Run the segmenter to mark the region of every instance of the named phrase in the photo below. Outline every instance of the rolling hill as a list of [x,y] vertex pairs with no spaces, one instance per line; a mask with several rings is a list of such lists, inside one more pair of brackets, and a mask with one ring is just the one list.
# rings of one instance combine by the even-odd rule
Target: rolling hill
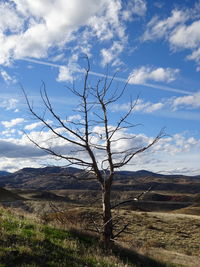
[[9,202],[15,201],[18,200],[23,200],[23,198],[12,192],[3,188],[0,188],[0,202],[4,201]]
[[[0,186],[10,188],[19,188],[39,190],[50,190],[73,189],[91,189],[95,190],[99,188],[99,186],[95,180],[87,179],[89,177],[84,172],[84,171],[76,168],[50,167],[46,167],[44,168],[25,168],[15,172],[11,174],[3,175],[0,174]],[[150,186],[157,191],[170,191],[184,193],[200,193],[200,176],[167,175],[159,174],[143,170],[134,172],[128,171],[122,171],[116,172],[113,187],[113,191],[129,191],[133,190],[135,191],[144,190],[150,187]]]

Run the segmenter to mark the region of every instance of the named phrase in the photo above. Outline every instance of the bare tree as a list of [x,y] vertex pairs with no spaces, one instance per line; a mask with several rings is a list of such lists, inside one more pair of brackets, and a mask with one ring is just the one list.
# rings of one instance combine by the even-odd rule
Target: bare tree
[[[113,232],[113,223],[111,201],[111,190],[116,171],[130,163],[135,156],[145,151],[154,145],[163,135],[163,131],[160,131],[156,137],[149,143],[145,145],[134,144],[135,135],[131,134],[126,134],[126,132],[136,126],[128,121],[132,113],[137,102],[130,100],[130,105],[125,113],[113,126],[109,118],[110,107],[118,101],[122,96],[127,86],[128,82],[120,89],[113,90],[113,83],[116,75],[109,77],[108,75],[96,81],[95,87],[91,85],[89,80],[90,68],[90,64],[87,59],[87,69],[86,67],[82,88],[78,90],[73,86],[68,88],[79,100],[79,104],[75,112],[80,114],[81,119],[77,121],[67,120],[60,117],[53,107],[48,95],[44,83],[40,92],[45,111],[42,115],[34,109],[24,90],[25,97],[30,113],[49,130],[55,138],[58,138],[73,146],[73,150],[61,153],[55,148],[39,142],[38,140],[34,140],[30,135],[27,135],[30,141],[49,154],[58,158],[66,160],[68,166],[73,165],[77,166],[85,170],[85,173],[93,175],[100,185],[102,194],[102,211],[103,219],[102,226],[97,229],[102,229],[101,236],[106,246],[112,241],[114,237],[119,235],[123,229],[114,235]],[[116,149],[116,145],[123,141],[129,141],[131,146],[127,149]],[[47,114],[51,115],[56,125],[54,125],[49,122]],[[100,131],[94,129],[99,127]]]

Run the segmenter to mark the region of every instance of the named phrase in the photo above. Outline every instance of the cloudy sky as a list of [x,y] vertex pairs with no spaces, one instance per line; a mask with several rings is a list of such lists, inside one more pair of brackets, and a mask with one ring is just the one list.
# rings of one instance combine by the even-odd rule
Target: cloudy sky
[[[145,169],[157,172],[195,175],[200,173],[200,18],[200,0],[176,0],[172,1],[162,0],[153,1],[137,0],[42,0],[0,0],[0,7],[0,170],[14,171],[24,167],[38,167],[51,164],[59,164],[64,163],[54,161],[31,144],[24,134],[24,130],[32,137],[44,143],[51,139],[51,134],[37,121],[28,113],[26,104],[21,89],[23,85],[35,108],[41,111],[41,103],[39,97],[39,93],[42,81],[44,81],[55,110],[65,119],[72,120],[81,120],[80,116],[73,111],[74,106],[78,103],[76,98],[71,94],[67,88],[74,81],[77,88],[81,87],[83,75],[84,62],[83,55],[88,54],[92,70],[90,75],[91,83],[94,83],[108,71],[110,75],[118,71],[114,86],[122,87],[128,78],[129,82],[125,95],[109,109],[110,127],[127,109],[131,95],[133,99],[139,97],[138,101],[131,119],[134,124],[141,124],[131,132],[119,133],[128,136],[135,136],[134,142],[147,144],[158,133],[162,127],[166,127],[166,136],[146,154],[136,157],[126,169],[132,170]],[[63,153],[71,151],[69,144],[63,144],[61,140],[53,140],[51,144],[60,148]],[[129,148],[130,143],[124,141],[116,145],[119,152],[121,146]],[[95,130],[101,132],[98,126]]]

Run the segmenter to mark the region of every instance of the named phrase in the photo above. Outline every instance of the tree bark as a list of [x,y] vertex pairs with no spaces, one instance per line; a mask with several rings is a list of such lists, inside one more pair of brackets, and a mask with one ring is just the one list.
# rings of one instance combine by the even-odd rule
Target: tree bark
[[108,248],[112,242],[113,236],[113,226],[111,208],[110,198],[111,190],[111,186],[109,185],[105,185],[103,189],[102,196],[103,215],[103,229],[102,238],[106,248]]

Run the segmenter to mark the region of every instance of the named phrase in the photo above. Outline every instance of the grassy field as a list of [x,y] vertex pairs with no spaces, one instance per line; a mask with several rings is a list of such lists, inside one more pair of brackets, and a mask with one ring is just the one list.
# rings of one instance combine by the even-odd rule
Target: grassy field
[[[117,222],[115,226],[115,232],[119,231],[125,224],[129,223],[127,229],[118,237],[117,242],[120,244],[141,254],[152,257],[165,262],[171,261],[175,264],[181,264],[184,266],[194,266],[192,267],[200,266],[200,259],[199,255],[200,249],[200,216],[171,213],[151,212],[140,212],[120,209],[120,210],[114,212],[114,223]],[[69,224],[76,222],[78,227],[92,228],[92,224],[89,214],[92,214],[98,225],[98,214],[97,209],[80,207],[81,208],[69,208],[65,211],[67,212],[60,216]],[[54,215],[56,214],[51,214],[49,217],[50,220],[58,220],[60,219]]]
[[[91,219],[92,217],[99,226],[101,218],[101,210],[99,205],[96,201],[91,204],[91,199],[98,199],[96,192],[80,191],[53,191],[49,193],[33,191],[24,191],[20,194],[24,199],[11,202],[7,202],[1,203],[5,206],[9,206],[11,208],[1,209],[0,216],[0,260],[1,266],[112,266],[180,266],[195,267],[200,266],[200,260],[199,256],[200,248],[200,216],[199,195],[193,194],[169,194],[169,192],[152,192],[148,194],[147,199],[140,201],[134,205],[130,204],[113,211],[113,221],[115,223],[115,234],[126,224],[128,225],[125,231],[118,236],[112,251],[105,253],[94,231],[95,227]],[[113,204],[117,201],[122,200],[117,192],[113,199]],[[125,192],[126,197],[134,196],[138,192]],[[170,199],[167,201],[160,201],[160,199]],[[53,202],[54,208],[49,204]],[[151,200],[156,198],[156,202]]]
[[117,246],[113,246],[112,251],[106,252],[104,250],[96,237],[84,233],[80,231],[61,229],[48,225],[41,224],[36,218],[14,212],[13,210],[1,208],[0,211],[0,266],[8,267],[27,266],[25,267],[42,266],[59,266],[57,267],[66,266],[80,267],[105,266],[150,266],[154,267],[159,266],[181,266],[163,263],[153,259],[149,255],[148,257],[127,249]]

